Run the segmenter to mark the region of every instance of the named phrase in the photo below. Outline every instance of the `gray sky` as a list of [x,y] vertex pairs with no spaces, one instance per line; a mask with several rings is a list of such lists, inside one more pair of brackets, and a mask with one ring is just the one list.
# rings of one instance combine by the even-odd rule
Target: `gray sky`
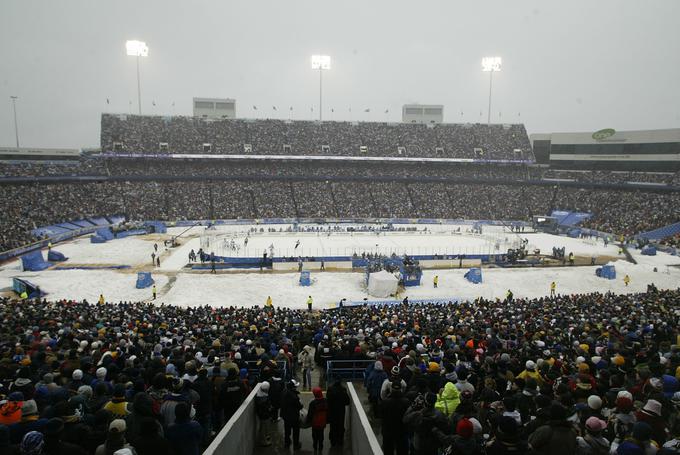
[[146,40],[151,53],[141,64],[143,113],[190,115],[192,96],[236,98],[238,117],[288,117],[290,105],[295,119],[310,119],[318,107],[318,74],[310,69],[309,56],[316,53],[332,55],[332,70],[324,74],[324,119],[341,120],[400,121],[401,104],[414,102],[444,104],[446,122],[485,122],[488,98],[488,73],[481,73],[480,57],[499,54],[503,59],[503,72],[494,75],[492,121],[524,122],[529,132],[592,131],[610,126],[618,130],[680,127],[680,0],[420,0],[192,0],[0,0],[0,145],[15,145],[10,95],[16,95],[21,146],[52,147],[85,147],[98,145],[100,112],[130,112],[130,101],[136,110],[135,60],[125,55],[125,39]]

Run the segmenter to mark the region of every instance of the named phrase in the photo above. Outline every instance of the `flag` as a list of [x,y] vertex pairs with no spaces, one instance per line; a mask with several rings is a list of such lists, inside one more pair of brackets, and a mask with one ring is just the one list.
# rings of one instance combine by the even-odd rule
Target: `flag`
[[153,102],[152,100],[152,105],[155,106],[156,106],[155,99]]
[[257,106],[253,105],[253,110],[257,110]]
[[175,102],[173,100],[172,104],[172,107],[175,107]]
[[518,117],[521,117],[521,112],[518,112]]
[[464,114],[463,111],[460,112],[461,118]]
[[310,107],[310,111],[313,112],[313,107],[314,106]]
[[370,112],[370,108],[368,108],[364,110],[365,113],[369,113]]
[[291,105],[290,107],[290,111],[293,111],[293,107]]
[[386,114],[390,112],[389,111],[387,108],[384,113]]
[[276,106],[272,106],[273,110],[276,111],[277,111],[277,110]]
[[111,103],[110,102],[109,98],[106,98],[106,101],[107,105]]
[[334,109],[332,108],[331,107],[331,112],[334,113]]

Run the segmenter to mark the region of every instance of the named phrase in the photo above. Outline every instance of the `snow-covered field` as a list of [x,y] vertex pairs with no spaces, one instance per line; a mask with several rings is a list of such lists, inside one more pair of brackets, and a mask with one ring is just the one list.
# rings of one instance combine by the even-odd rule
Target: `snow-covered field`
[[[0,266],[0,290],[9,290],[12,277],[23,277],[38,285],[54,299],[72,298],[96,301],[101,292],[109,301],[151,299],[151,290],[135,288],[136,270],[152,271],[159,293],[158,302],[181,305],[262,305],[270,294],[275,304],[303,308],[308,295],[312,295],[317,307],[333,306],[342,298],[352,301],[366,298],[363,273],[312,272],[312,287],[298,286],[299,273],[272,273],[246,272],[210,274],[183,271],[190,249],[198,250],[205,239],[205,227],[195,227],[184,236],[180,247],[166,251],[158,236],[130,237],[92,245],[87,237],[56,245],[55,249],[70,258],[65,265],[129,265],[133,269],[115,270],[48,270],[41,272],[22,272],[19,260]],[[483,283],[477,285],[467,282],[463,276],[466,270],[426,270],[420,287],[409,289],[400,297],[470,299],[481,296],[488,298],[503,298],[509,288],[518,297],[536,297],[548,294],[550,282],[555,281],[559,293],[594,292],[641,292],[652,282],[661,288],[678,288],[680,280],[680,258],[661,253],[654,257],[644,256],[633,250],[637,265],[620,260],[616,261],[617,279],[611,281],[595,277],[595,267],[567,267],[504,269],[483,269]],[[339,233],[327,234],[284,232],[250,234],[248,244],[253,256],[260,256],[263,250],[273,244],[276,255],[293,255],[295,243],[300,239],[300,245],[295,254],[312,256],[329,255],[350,255],[355,251],[420,254],[472,254],[476,252],[494,252],[497,243],[501,252],[517,242],[518,236],[501,228],[485,228],[482,235],[466,232],[471,226],[461,226],[461,232],[454,226],[428,226],[428,232],[397,232],[378,235],[369,233]],[[578,256],[601,256],[618,257],[618,247],[588,240],[574,239],[544,234],[525,233],[520,235],[529,239],[528,248],[550,253],[553,246],[562,247]],[[248,226],[220,226],[217,232],[208,233],[240,242],[239,257],[247,254],[242,244]],[[152,268],[150,264],[154,241],[158,243],[161,254],[161,268]],[[439,275],[439,286],[435,290],[431,282],[435,274]],[[621,279],[628,273],[632,282],[627,288]],[[172,228],[167,237],[179,234],[184,228]]]

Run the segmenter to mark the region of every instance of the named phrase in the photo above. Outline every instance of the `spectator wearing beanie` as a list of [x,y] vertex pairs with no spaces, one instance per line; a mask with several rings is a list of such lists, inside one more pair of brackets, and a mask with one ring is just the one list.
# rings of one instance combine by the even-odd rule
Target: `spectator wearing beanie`
[[516,455],[529,453],[529,448],[525,440],[520,438],[520,432],[519,425],[516,420],[511,417],[501,416],[496,420],[493,429],[493,436],[485,446],[486,455]]
[[23,436],[20,445],[20,451],[22,455],[39,455],[43,453],[44,445],[45,445],[44,436],[41,432],[37,431],[30,431]]
[[437,402],[437,396],[433,393],[429,392],[425,394],[424,400],[417,398],[408,409],[404,416],[403,421],[414,433],[413,445],[417,453],[427,455],[436,454],[439,447],[439,442],[435,435],[433,430],[437,428],[443,432],[449,432],[449,426],[448,421],[445,415],[434,407]]
[[649,453],[653,454],[657,452],[658,448],[657,444],[651,442],[652,429],[646,422],[637,422],[634,426],[630,437],[627,437],[616,449],[616,455],[646,455]]
[[585,430],[585,424],[587,419],[591,417],[595,417],[601,420],[607,420],[602,413],[602,407],[603,403],[601,398],[596,395],[590,395],[587,400],[587,407],[581,411],[580,418],[580,428]]
[[384,455],[392,455],[396,452],[397,455],[407,453],[408,447],[407,430],[403,422],[403,418],[410,404],[409,400],[403,395],[402,391],[401,380],[397,380],[392,386],[390,395],[381,404],[381,417],[382,423],[381,427],[382,439],[382,447]]
[[603,420],[591,415],[585,422],[585,435],[577,437],[577,442],[579,450],[579,455],[591,455],[608,454],[610,450],[611,442],[603,436],[604,431],[607,427],[607,423]]
[[20,422],[14,424],[9,427],[10,433],[10,439],[12,444],[19,444],[27,433],[34,431],[42,432],[43,427],[45,426],[48,420],[39,418],[38,409],[35,400],[28,400],[23,402],[21,410],[22,416]]
[[483,454],[481,445],[477,441],[474,436],[474,425],[470,419],[462,418],[456,425],[454,435],[446,435],[440,430],[435,428],[433,431],[443,448],[453,454],[475,455],[479,455]]
[[77,444],[62,439],[64,428],[64,421],[60,418],[50,418],[44,428],[45,442],[44,453],[51,455],[90,455],[84,448]]
[[126,448],[133,450],[132,446],[128,444],[125,438],[126,424],[125,420],[121,419],[115,419],[110,423],[106,440],[104,443],[97,447],[94,455],[112,455],[118,450]]
[[191,419],[190,414],[190,406],[186,403],[180,401],[175,408],[175,423],[169,426],[166,433],[166,438],[173,448],[175,455],[200,455],[201,452],[200,447],[203,436],[203,429],[199,423]]
[[532,434],[529,437],[529,445],[537,455],[573,455],[576,451],[577,445],[576,441],[577,433],[573,425],[567,421],[567,411],[562,405],[555,403],[550,407],[550,420],[548,424],[540,427]]
[[22,392],[12,392],[7,397],[7,401],[0,405],[0,424],[9,426],[20,422],[22,418],[22,408],[24,400],[24,396]]
[[169,441],[162,436],[162,428],[154,417],[143,417],[139,423],[139,432],[134,442],[130,441],[138,455],[149,455],[170,454],[174,453],[173,448]]
[[113,395],[111,400],[105,404],[103,408],[109,411],[113,415],[114,419],[124,419],[128,416],[129,412],[128,407],[128,403],[126,399],[126,392],[124,384],[116,384],[113,389]]

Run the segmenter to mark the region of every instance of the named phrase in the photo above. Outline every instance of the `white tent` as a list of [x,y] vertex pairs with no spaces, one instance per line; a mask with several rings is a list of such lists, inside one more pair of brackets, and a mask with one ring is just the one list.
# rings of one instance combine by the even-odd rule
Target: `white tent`
[[371,296],[384,298],[396,293],[398,288],[398,279],[392,274],[384,270],[382,271],[369,274],[368,287],[368,292]]

